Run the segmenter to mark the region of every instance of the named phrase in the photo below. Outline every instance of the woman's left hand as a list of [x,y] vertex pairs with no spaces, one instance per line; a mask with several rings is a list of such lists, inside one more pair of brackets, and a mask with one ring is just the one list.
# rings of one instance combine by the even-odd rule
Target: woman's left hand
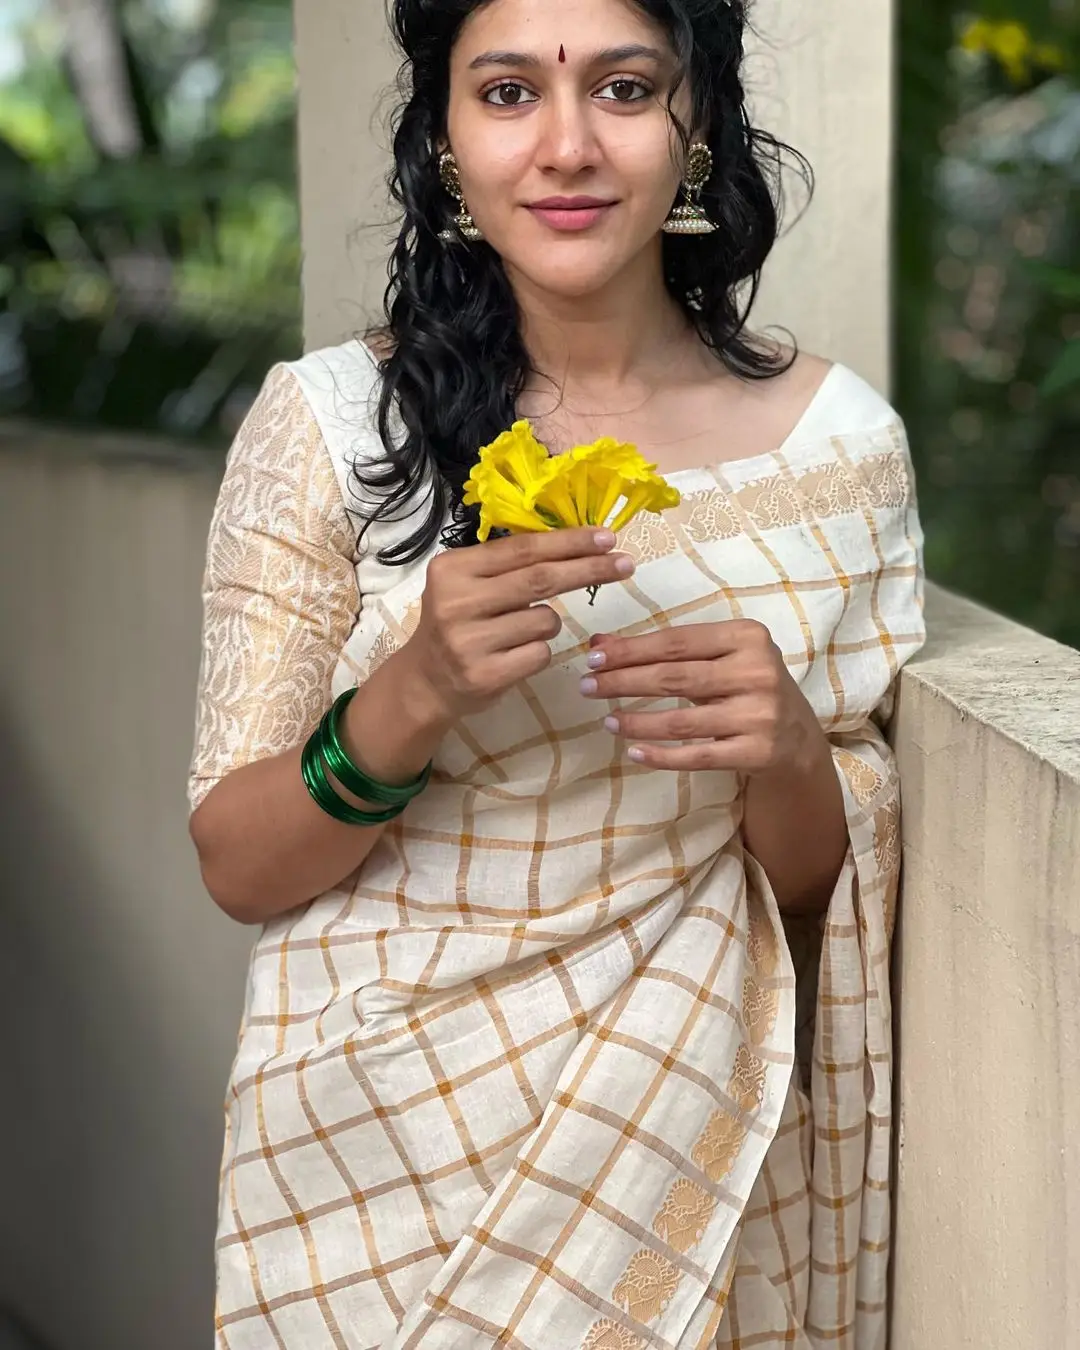
[[[613,712],[604,725],[630,743],[629,758],[652,768],[679,771],[711,769],[758,775],[808,770],[828,749],[828,742],[809,703],[790,674],[767,628],[754,620],[736,620],[711,624],[680,626],[632,638],[596,635],[588,662],[593,672],[581,682],[585,697],[608,700],[676,698],[696,705],[665,712]],[[695,742],[673,748],[663,742]]]

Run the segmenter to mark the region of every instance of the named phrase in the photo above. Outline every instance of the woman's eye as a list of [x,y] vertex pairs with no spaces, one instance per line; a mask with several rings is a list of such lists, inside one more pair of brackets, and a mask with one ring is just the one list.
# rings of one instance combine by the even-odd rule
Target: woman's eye
[[637,81],[623,78],[612,81],[597,94],[606,101],[613,101],[625,103],[640,101],[648,97],[651,92],[649,87]]
[[484,101],[499,107],[514,107],[535,101],[535,97],[522,85],[511,82],[506,82],[488,90],[484,95]]

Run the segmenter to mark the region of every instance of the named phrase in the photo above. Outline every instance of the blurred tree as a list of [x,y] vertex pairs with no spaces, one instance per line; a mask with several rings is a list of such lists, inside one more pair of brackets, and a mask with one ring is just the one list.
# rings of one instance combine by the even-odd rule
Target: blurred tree
[[285,0],[191,0],[185,3],[58,0],[40,7],[23,29],[26,61],[19,75],[0,90],[0,382],[0,410],[79,423],[162,430],[219,441],[228,438],[268,363],[299,351],[299,246],[294,163],[294,91],[290,8]]
[[103,157],[120,159],[136,156],[145,146],[144,130],[137,112],[128,47],[122,31],[119,16],[111,0],[53,0],[64,21],[65,37],[64,55],[71,72],[73,86],[82,106],[85,126],[91,142]]

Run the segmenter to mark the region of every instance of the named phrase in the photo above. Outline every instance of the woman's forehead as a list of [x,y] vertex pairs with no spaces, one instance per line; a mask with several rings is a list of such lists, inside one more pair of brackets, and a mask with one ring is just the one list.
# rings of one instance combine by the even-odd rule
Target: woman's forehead
[[665,31],[632,0],[492,0],[471,13],[459,36],[459,43],[478,48],[490,45],[502,47],[508,41],[514,41],[514,52],[556,61],[561,46],[568,61],[581,61],[600,51],[636,43],[659,48],[666,54],[670,49]]

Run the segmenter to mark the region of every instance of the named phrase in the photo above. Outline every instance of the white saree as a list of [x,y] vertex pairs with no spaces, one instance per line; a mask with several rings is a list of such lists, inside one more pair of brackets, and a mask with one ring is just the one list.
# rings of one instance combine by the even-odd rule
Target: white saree
[[[354,878],[266,928],[253,953],[242,1033],[229,1093],[218,1241],[217,1350],[441,1350],[498,1346],[517,1350],[884,1349],[889,1231],[891,1064],[889,945],[899,862],[899,786],[878,722],[902,663],[922,644],[921,541],[904,432],[890,407],[848,370],[835,366],[798,428],[775,453],[670,475],[685,497],[680,509],[634,522],[619,541],[639,562],[629,582],[564,598],[551,668],[455,728],[438,752],[431,787],[388,832]],[[378,375],[365,349],[355,342],[275,370],[236,442],[210,540],[204,661],[192,804],[236,765],[301,743],[329,701],[404,644],[418,620],[426,565],[384,569],[373,555],[409,523],[382,525],[356,554],[348,466],[380,452],[366,407]],[[739,776],[729,773],[662,774],[632,764],[577,688],[591,634],[736,618],[765,622],[831,739],[846,803],[851,849],[825,919],[799,942],[785,929],[763,872],[741,846]]]

